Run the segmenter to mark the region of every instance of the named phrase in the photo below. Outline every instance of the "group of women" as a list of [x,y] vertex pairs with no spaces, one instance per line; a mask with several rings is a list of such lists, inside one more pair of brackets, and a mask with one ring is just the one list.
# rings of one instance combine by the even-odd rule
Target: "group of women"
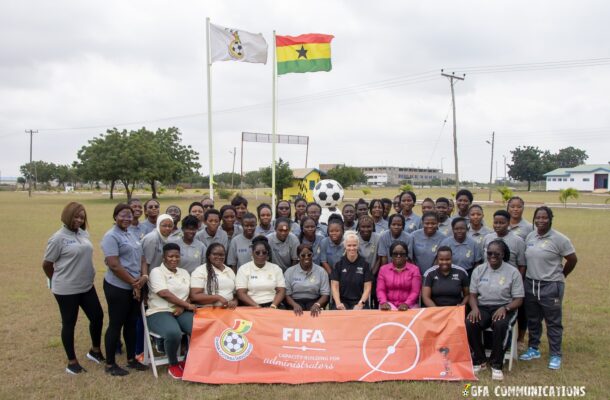
[[[324,309],[353,310],[372,308],[401,311],[421,307],[467,305],[466,324],[475,372],[484,369],[487,363],[481,337],[482,330],[492,327],[493,341],[490,361],[493,379],[502,379],[503,354],[510,328],[524,303],[530,345],[521,360],[538,359],[542,318],[546,321],[551,353],[549,368],[559,369],[561,361],[561,308],[564,279],[577,265],[573,246],[565,236],[551,228],[553,215],[548,207],[538,207],[534,214],[534,228],[522,219],[524,204],[520,198],[510,199],[507,210],[494,213],[493,231],[483,223],[483,208],[472,204],[472,194],[464,189],[456,195],[457,216],[452,217],[452,201],[446,198],[423,200],[421,217],[413,212],[417,196],[411,191],[403,192],[392,201],[376,200],[343,205],[342,215],[332,214],[325,225],[320,222],[321,206],[298,199],[293,204],[283,200],[276,205],[274,221],[271,205],[259,204],[255,215],[248,211],[248,201],[240,195],[217,211],[211,198],[189,205],[189,214],[181,220],[181,209],[172,205],[161,215],[159,202],[149,199],[143,207],[137,199],[114,207],[114,226],[105,234],[101,244],[107,267],[103,287],[108,306],[109,323],[105,336],[106,358],[101,351],[102,310],[93,284],[94,272],[85,208],[79,203],[68,203],[62,214],[63,227],[49,239],[43,267],[58,303],[62,319],[62,339],[68,359],[67,373],[84,372],[74,352],[74,327],[80,306],[89,318],[92,346],[86,358],[106,365],[106,372],[116,377],[147,368],[135,358],[142,350],[140,302],[147,299],[146,319],[151,329],[163,336],[170,376],[181,379],[184,365],[176,358],[182,335],[191,333],[193,310],[199,306],[235,307],[244,306],[292,309],[297,316],[308,310],[315,317]],[[121,347],[119,336],[122,329],[127,357],[127,369],[117,366],[115,354]],[[396,214],[389,215],[393,204]],[[143,213],[146,221],[138,222]]]

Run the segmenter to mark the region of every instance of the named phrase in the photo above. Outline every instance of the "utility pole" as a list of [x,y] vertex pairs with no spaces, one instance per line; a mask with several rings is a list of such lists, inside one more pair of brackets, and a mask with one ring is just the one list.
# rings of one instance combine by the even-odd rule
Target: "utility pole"
[[487,140],[485,142],[491,145],[491,156],[490,171],[489,192],[489,196],[488,200],[491,201],[492,193],[492,189],[493,169],[493,162],[494,150],[495,136],[495,132],[492,132],[492,137],[491,142]]
[[456,194],[459,190],[459,176],[458,163],[457,140],[456,113],[455,99],[454,92],[454,79],[461,80],[463,81],[465,78],[465,74],[461,77],[456,76],[454,72],[451,74],[445,74],[441,68],[441,75],[447,77],[450,81],[451,93],[452,97],[453,119],[453,128],[454,150],[455,172],[456,175],[455,180],[455,184]]
[[32,193],[32,149],[33,133],[38,133],[38,131],[37,130],[33,130],[29,129],[31,130],[25,130],[25,132],[30,134],[30,148],[29,161],[29,165],[30,169],[29,174],[28,196],[31,197]]
[[236,152],[236,148],[235,146],[232,152],[229,152],[233,154],[233,163],[231,179],[231,187],[233,190],[234,186],[234,180],[235,168]]

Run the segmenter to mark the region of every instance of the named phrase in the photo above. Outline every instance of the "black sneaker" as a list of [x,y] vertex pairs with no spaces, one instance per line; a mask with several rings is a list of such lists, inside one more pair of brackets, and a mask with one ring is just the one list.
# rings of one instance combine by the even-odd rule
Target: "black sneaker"
[[110,375],[113,376],[124,376],[129,374],[130,373],[126,370],[120,367],[116,364],[113,364],[113,365],[105,367],[105,372]]
[[101,351],[97,352],[92,350],[90,350],[86,355],[87,358],[92,361],[98,364],[101,364],[106,361]]
[[68,364],[65,371],[69,374],[76,375],[82,373],[87,372],[80,364],[76,363],[77,364]]
[[127,368],[132,369],[138,371],[144,371],[148,370],[148,367],[134,359],[133,360],[129,360],[127,364]]

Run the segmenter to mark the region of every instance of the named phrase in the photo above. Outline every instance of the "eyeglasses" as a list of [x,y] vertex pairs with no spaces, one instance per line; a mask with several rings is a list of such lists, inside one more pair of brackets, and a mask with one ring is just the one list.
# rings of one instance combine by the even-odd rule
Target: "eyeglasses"
[[224,252],[222,253],[211,253],[211,256],[218,257],[223,257],[223,258],[225,257],[225,253]]
[[290,210],[290,207],[278,207],[278,210]]
[[407,253],[405,252],[393,252],[391,255],[394,257],[406,257]]
[[213,203],[212,205],[207,204],[203,205],[204,210],[206,208],[212,208],[214,207]]
[[502,254],[501,253],[488,251],[487,254],[488,257],[500,257]]
[[264,256],[268,255],[268,251],[266,250],[256,250],[258,251],[254,251],[254,254],[258,256]]
[[147,208],[150,209],[157,209],[161,207],[158,205],[148,205]]
[[302,258],[311,258],[313,257],[313,253],[301,253],[300,256]]

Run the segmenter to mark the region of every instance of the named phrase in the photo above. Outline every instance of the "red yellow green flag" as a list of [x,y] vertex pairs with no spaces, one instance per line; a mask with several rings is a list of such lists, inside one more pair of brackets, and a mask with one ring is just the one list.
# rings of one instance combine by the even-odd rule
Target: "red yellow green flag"
[[334,36],[323,34],[305,34],[297,36],[276,36],[277,71],[278,75],[289,73],[300,73],[320,71],[329,71],[332,69],[331,60],[331,52],[330,43]]

